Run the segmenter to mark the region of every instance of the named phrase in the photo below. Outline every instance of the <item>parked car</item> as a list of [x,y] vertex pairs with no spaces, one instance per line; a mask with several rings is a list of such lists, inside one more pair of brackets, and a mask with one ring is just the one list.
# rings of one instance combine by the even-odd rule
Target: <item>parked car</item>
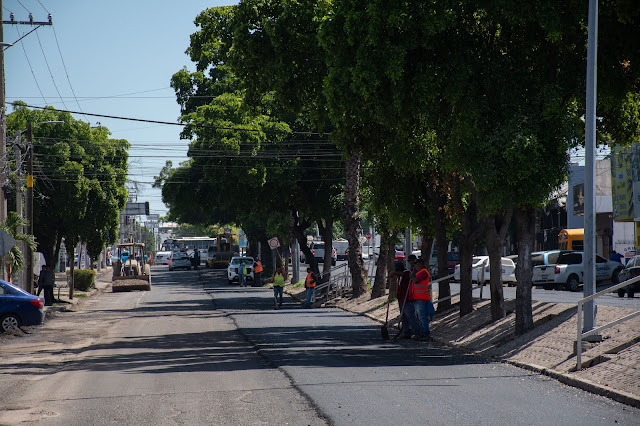
[[155,264],[160,265],[164,265],[168,264],[168,260],[170,255],[171,255],[171,252],[167,251],[160,251],[156,253],[155,258]]
[[253,268],[254,262],[254,257],[245,257],[233,256],[228,266],[227,271],[227,275],[229,284],[239,281],[238,270],[242,262],[246,266],[247,274],[247,279],[253,282],[254,276]]
[[[311,251],[315,259],[320,262],[324,261],[325,250],[325,246],[324,242],[314,242],[311,248]],[[337,258],[337,253],[335,249],[332,249],[332,253],[331,264],[336,266]]]
[[[474,256],[472,260],[472,282],[488,282],[490,278],[490,262],[488,256]],[[516,282],[515,273],[515,265],[513,261],[505,257],[501,257],[501,265],[502,281],[507,284]],[[454,280],[459,281],[460,279],[460,264],[455,266],[454,276]]]
[[460,253],[458,252],[448,252],[447,255],[447,262],[448,274],[454,274],[456,266],[460,263]]
[[569,250],[551,250],[532,253],[531,257],[533,269],[532,276],[532,285],[543,285],[545,289],[551,289],[555,287],[555,282],[553,279],[555,272],[555,264],[557,263],[559,256],[563,253],[572,252]]
[[[553,268],[553,275],[551,275],[551,270],[548,265],[538,281],[533,282],[537,285],[542,284],[545,289],[559,289],[563,288],[570,291],[577,291],[579,287],[584,281],[584,275],[583,252],[577,251],[569,251],[560,254]],[[623,269],[623,265],[618,262],[608,260],[596,254],[596,281],[607,281],[618,282],[619,274]],[[534,277],[537,277],[535,270],[542,267],[538,266],[534,269]]]
[[[626,265],[626,266],[619,274],[619,282],[627,281],[628,280],[640,276],[640,254],[631,258]],[[628,286],[618,289],[617,293],[619,297],[624,297],[625,292],[629,298],[633,298],[635,293],[640,291],[640,282],[637,282]]]
[[403,251],[397,250],[395,252],[394,258],[395,262],[404,262],[405,258],[405,254]]
[[169,270],[172,271],[175,269],[182,268],[189,270],[191,269],[191,260],[188,255],[186,251],[173,251],[169,257],[168,262]]
[[5,332],[10,329],[23,326],[30,326],[39,325],[43,323],[45,316],[44,309],[44,299],[30,294],[22,289],[4,281],[0,281],[0,332]]

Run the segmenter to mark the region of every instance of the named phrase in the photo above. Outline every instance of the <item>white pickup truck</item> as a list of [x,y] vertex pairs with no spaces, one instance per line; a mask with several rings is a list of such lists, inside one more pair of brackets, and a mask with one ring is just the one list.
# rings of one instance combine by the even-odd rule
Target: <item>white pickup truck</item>
[[[545,289],[557,289],[564,288],[570,291],[577,291],[579,285],[584,282],[584,275],[583,252],[569,252],[561,253],[558,257],[556,264],[534,266],[533,285],[543,285]],[[622,264],[614,261],[608,260],[600,256],[596,255],[596,281],[609,281],[618,282],[618,275],[623,268]]]

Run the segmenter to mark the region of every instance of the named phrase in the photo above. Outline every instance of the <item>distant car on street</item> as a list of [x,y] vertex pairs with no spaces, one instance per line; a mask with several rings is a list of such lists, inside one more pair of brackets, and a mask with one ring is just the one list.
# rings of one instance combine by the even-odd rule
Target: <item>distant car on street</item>
[[[472,281],[480,283],[483,282],[488,282],[490,279],[490,265],[489,256],[474,256],[472,259]],[[516,282],[515,273],[515,263],[510,259],[502,256],[501,261],[501,271],[503,284],[510,284]],[[454,276],[454,280],[459,281],[460,279],[460,264],[455,266]]]
[[181,268],[189,270],[191,269],[191,260],[188,255],[186,251],[173,251],[169,257],[168,262],[169,270],[172,271]]
[[244,257],[234,256],[231,260],[227,269],[227,275],[229,284],[239,281],[238,270],[242,262],[247,268],[247,278],[253,282],[254,276],[253,268],[254,262],[254,257]]
[[160,251],[156,253],[155,258],[155,264],[160,265],[164,265],[168,264],[168,259],[171,254],[171,252],[167,251]]
[[[618,278],[619,282],[627,281],[628,280],[640,276],[640,255],[631,258],[626,265],[626,266],[619,274]],[[625,293],[629,298],[633,298],[636,292],[640,292],[640,282],[635,283],[617,290],[618,297],[624,297]]]
[[25,326],[30,326],[39,325],[43,323],[45,316],[44,309],[44,299],[30,294],[22,289],[4,281],[0,281],[0,332],[5,332],[10,329]]
[[[324,261],[325,249],[325,243],[321,241],[317,241],[312,244],[311,251],[315,259],[319,262]],[[337,253],[335,249],[332,249],[332,253],[331,262],[332,266],[335,266],[337,261]]]

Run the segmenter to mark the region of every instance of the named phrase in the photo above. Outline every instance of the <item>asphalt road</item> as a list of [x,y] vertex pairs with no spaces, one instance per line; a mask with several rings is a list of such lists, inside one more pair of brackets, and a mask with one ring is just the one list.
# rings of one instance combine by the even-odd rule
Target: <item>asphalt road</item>
[[303,309],[288,297],[283,310],[274,310],[271,289],[228,286],[223,270],[176,271],[169,273],[164,266],[154,268],[154,289],[150,292],[106,293],[88,301],[76,312],[63,313],[30,336],[0,342],[0,424],[16,424],[22,421],[40,424],[277,424],[414,424],[418,425],[523,424],[548,425],[638,424],[640,411],[555,382],[548,378],[504,364],[494,363],[433,343],[381,341],[379,323],[338,310]]

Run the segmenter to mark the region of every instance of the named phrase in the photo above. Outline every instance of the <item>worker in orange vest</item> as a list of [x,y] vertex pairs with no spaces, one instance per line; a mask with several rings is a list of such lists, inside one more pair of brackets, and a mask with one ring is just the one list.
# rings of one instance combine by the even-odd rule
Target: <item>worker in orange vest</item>
[[302,307],[309,308],[311,305],[311,301],[315,292],[315,288],[317,283],[317,279],[315,274],[311,268],[307,268],[307,277],[305,278],[306,300]]
[[263,285],[262,284],[262,277],[261,277],[263,270],[263,266],[261,262],[260,257],[257,257],[255,262],[253,266],[254,272],[254,285],[259,286]]
[[425,267],[425,263],[424,259],[420,258],[416,262],[415,267],[411,273],[411,282],[409,290],[409,297],[413,302],[414,310],[418,320],[419,334],[413,338],[416,340],[422,340],[429,341],[431,340],[427,310],[427,302],[430,301],[430,275],[428,271]]

